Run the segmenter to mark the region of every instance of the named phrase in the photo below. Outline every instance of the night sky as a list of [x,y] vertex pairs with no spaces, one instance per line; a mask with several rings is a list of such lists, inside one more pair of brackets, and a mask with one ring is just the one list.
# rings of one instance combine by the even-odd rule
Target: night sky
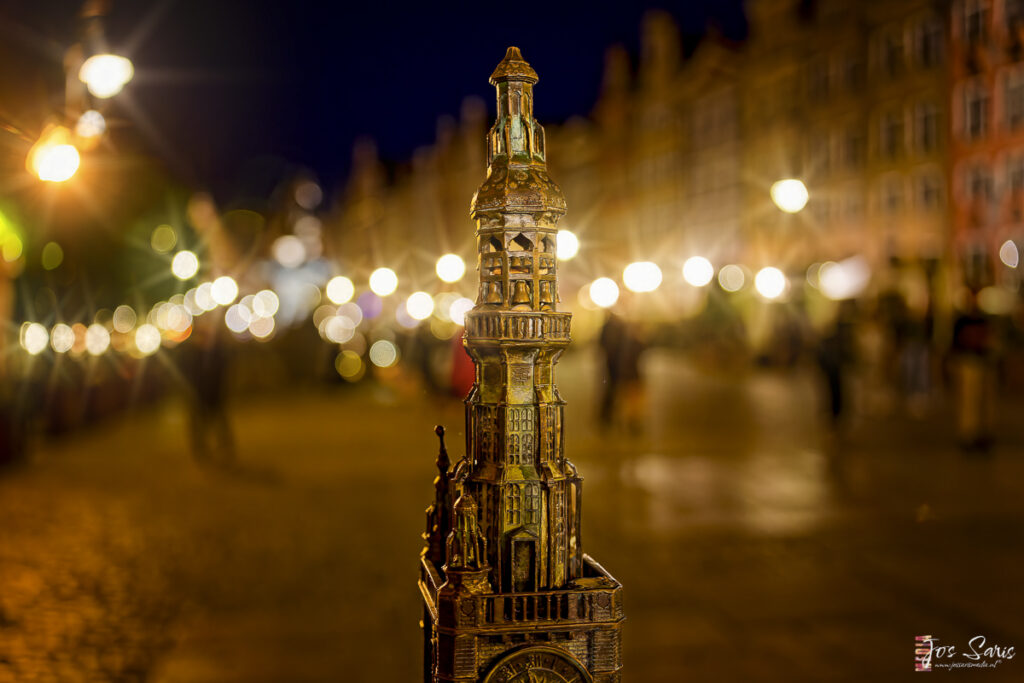
[[[649,6],[626,2],[607,7],[589,3],[474,3],[463,8],[435,3],[410,4],[248,0],[174,0],[150,2],[115,0],[104,24],[111,46],[133,58],[137,72],[129,93],[152,126],[134,125],[148,150],[160,157],[185,184],[229,194],[256,168],[275,165],[281,159],[311,167],[329,188],[344,180],[354,141],[362,136],[374,137],[385,160],[406,160],[416,147],[433,142],[439,115],[457,115],[466,95],[481,96],[493,110],[493,92],[486,80],[508,45],[517,44],[541,76],[538,92],[538,116],[546,123],[589,112],[597,96],[605,49],[614,43],[623,43],[636,58],[642,16]],[[31,3],[0,1],[0,14],[9,35],[33,36],[18,47],[46,42],[57,47],[74,41],[79,1],[39,0]],[[729,36],[742,37],[744,26],[739,0],[705,0],[660,6],[675,16],[686,36],[700,35],[710,19]],[[40,52],[39,58],[54,61],[55,90],[60,93],[59,62]]]

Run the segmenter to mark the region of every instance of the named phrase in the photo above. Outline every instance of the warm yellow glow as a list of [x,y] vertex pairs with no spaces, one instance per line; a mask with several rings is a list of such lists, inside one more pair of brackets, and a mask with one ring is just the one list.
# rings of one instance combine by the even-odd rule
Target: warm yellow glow
[[173,228],[169,225],[161,225],[153,230],[151,237],[151,245],[153,249],[161,253],[169,252],[173,248],[177,242],[177,236]]
[[46,347],[49,341],[49,334],[47,330],[42,324],[32,322],[23,324],[21,329],[20,340],[21,345],[30,355],[36,355],[42,352]]
[[171,268],[174,276],[181,280],[187,280],[195,276],[199,268],[199,260],[195,253],[187,250],[183,250],[174,255]]
[[782,295],[787,285],[787,281],[786,277],[782,271],[773,267],[765,267],[758,271],[755,277],[754,285],[759,294],[767,299],[775,299]]
[[27,162],[28,167],[40,180],[50,182],[63,182],[71,178],[79,168],[80,162],[80,156],[78,151],[71,143],[70,131],[62,126],[50,126],[43,133],[40,138],[29,151]]
[[455,324],[461,326],[465,325],[465,315],[474,307],[474,303],[470,298],[462,297],[453,302],[450,306],[448,311],[451,321]]
[[1019,264],[1019,251],[1014,241],[1008,240],[1001,245],[999,252],[1000,259],[1002,263],[1011,268],[1017,268]]
[[355,381],[361,378],[365,371],[363,362],[359,354],[351,350],[344,350],[335,358],[335,367],[340,376],[350,381]]
[[369,279],[369,285],[372,291],[379,296],[387,296],[393,293],[397,288],[398,282],[398,278],[394,271],[389,268],[384,267],[374,270]]
[[71,350],[74,343],[74,333],[71,327],[63,323],[57,323],[52,329],[50,333],[50,344],[54,351],[60,353],[65,353]]
[[211,286],[210,294],[214,302],[218,305],[228,305],[235,301],[238,295],[238,286],[234,279],[229,276],[221,276],[214,281]]
[[830,262],[821,265],[818,272],[818,284],[821,292],[828,298],[834,300],[840,300],[856,298],[865,290],[870,280],[870,268],[863,256],[854,256],[838,263]]
[[87,87],[90,93],[96,97],[103,99],[111,97],[119,93],[132,78],[134,74],[134,68],[130,60],[120,56],[109,54],[93,55],[83,63],[79,72],[79,78]]
[[44,247],[41,254],[41,263],[44,269],[49,270],[53,270],[60,266],[63,261],[64,255],[61,246],[56,242],[48,242]]
[[368,354],[372,363],[378,367],[385,368],[394,365],[398,359],[398,349],[391,341],[381,339],[375,342],[371,345]]
[[773,184],[770,189],[771,198],[778,208],[787,213],[797,213],[805,207],[809,198],[809,193],[803,182],[797,179],[783,179]]
[[90,355],[97,356],[102,354],[110,347],[110,335],[107,329],[103,326],[99,324],[92,324],[87,329],[85,337],[85,343],[86,349]]
[[734,292],[738,291],[744,286],[746,277],[744,271],[740,266],[733,264],[728,264],[719,271],[718,278],[719,283],[723,290],[730,292]]
[[149,355],[154,353],[159,349],[161,342],[161,335],[159,329],[151,324],[147,323],[140,326],[135,333],[135,344],[139,351],[144,355]]
[[714,267],[708,259],[700,256],[693,256],[685,261],[682,271],[684,279],[687,283],[695,287],[702,287],[710,283],[714,276]]
[[328,281],[326,288],[326,295],[331,302],[339,305],[350,301],[355,292],[353,282],[349,278],[342,276],[337,276]]
[[557,232],[556,247],[557,259],[565,261],[570,260],[576,256],[579,250],[579,241],[576,235],[568,230],[564,229]]
[[436,273],[441,280],[448,283],[452,283],[461,279],[465,272],[465,263],[462,258],[455,254],[449,253],[439,258],[436,264]]
[[409,296],[406,302],[406,310],[410,317],[418,321],[426,320],[433,313],[434,307],[434,302],[432,297],[426,292],[418,291]]
[[106,120],[100,112],[94,110],[90,110],[83,113],[79,118],[75,126],[75,133],[79,138],[88,139],[98,138],[106,131]]
[[602,308],[607,308],[615,304],[619,297],[620,292],[618,286],[612,279],[606,277],[602,277],[593,281],[589,287],[588,292],[591,300],[598,306]]
[[650,292],[656,290],[660,285],[662,281],[662,273],[659,267],[653,262],[637,262],[627,265],[623,272],[623,281],[628,290],[635,292]]

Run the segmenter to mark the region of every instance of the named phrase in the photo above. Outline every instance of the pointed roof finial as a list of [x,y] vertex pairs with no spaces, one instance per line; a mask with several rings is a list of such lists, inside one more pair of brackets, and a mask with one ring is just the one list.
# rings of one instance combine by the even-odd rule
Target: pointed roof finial
[[493,86],[501,82],[512,81],[519,81],[533,84],[538,81],[538,76],[534,69],[524,60],[518,47],[512,46],[507,49],[506,55],[496,68],[490,77],[489,81]]

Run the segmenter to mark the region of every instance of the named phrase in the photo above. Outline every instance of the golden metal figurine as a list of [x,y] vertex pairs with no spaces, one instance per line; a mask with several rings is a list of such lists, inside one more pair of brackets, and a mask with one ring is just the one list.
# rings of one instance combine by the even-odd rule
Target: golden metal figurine
[[419,585],[424,599],[424,678],[425,682],[542,683],[608,683],[620,681],[622,608],[621,585],[581,549],[580,535],[582,480],[564,454],[562,401],[554,381],[554,366],[570,339],[570,313],[557,311],[556,224],[567,208],[560,189],[547,175],[544,130],[533,116],[533,87],[539,76],[512,46],[489,79],[497,90],[497,120],[488,135],[488,174],[470,204],[476,228],[480,285],[475,307],[466,316],[465,345],[476,366],[476,381],[466,401],[467,455],[450,470],[441,427],[436,430],[441,440],[434,504],[428,509]]

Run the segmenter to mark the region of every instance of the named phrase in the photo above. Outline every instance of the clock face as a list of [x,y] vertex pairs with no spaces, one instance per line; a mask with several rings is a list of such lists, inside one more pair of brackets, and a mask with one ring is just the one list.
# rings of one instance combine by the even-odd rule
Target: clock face
[[484,683],[592,683],[592,679],[583,667],[570,655],[555,648],[544,646],[537,646],[518,650],[504,657],[495,665],[484,679]]

